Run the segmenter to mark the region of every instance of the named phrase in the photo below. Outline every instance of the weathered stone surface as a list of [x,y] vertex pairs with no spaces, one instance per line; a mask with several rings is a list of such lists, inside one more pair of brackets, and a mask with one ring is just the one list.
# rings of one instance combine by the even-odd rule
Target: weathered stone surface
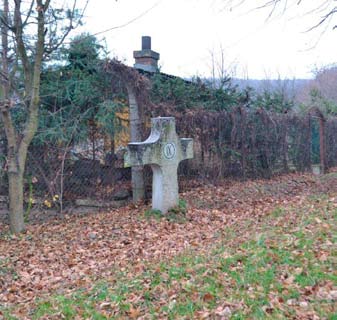
[[188,138],[179,138],[176,132],[175,119],[172,117],[159,117],[151,119],[151,133],[147,140],[143,142],[129,143],[125,160],[125,164],[131,166],[142,166],[147,164],[151,165],[153,172],[152,205],[153,209],[157,209],[165,213],[171,208],[178,204],[178,186],[177,171],[179,163],[184,160],[193,158],[193,140]]
[[121,190],[120,190],[113,194],[113,199],[116,200],[125,200],[129,198],[131,194],[130,194],[129,190],[123,189]]
[[107,208],[119,208],[126,205],[128,202],[127,200],[111,201],[100,201],[92,199],[76,199],[75,202],[76,206],[88,207]]

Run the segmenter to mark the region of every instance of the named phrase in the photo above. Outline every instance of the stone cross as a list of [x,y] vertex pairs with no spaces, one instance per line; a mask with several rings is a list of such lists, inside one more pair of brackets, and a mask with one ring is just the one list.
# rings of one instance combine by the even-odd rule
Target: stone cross
[[127,166],[141,166],[150,164],[153,172],[152,195],[152,208],[160,210],[162,213],[166,213],[169,209],[178,205],[178,184],[177,171],[179,163],[183,160],[193,158],[193,139],[187,138],[179,138],[176,132],[175,117],[159,117],[151,119],[151,135],[143,142],[134,142],[128,144],[128,151],[126,154],[125,162]]

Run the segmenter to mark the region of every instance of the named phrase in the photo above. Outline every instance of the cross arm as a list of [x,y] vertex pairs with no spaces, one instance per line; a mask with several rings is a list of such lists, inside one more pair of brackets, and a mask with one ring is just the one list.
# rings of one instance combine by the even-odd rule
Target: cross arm
[[140,166],[148,164],[156,164],[156,154],[160,155],[160,151],[161,150],[157,151],[160,138],[160,133],[152,130],[150,136],[143,142],[133,142],[128,144],[127,152],[124,157],[124,161],[125,167],[136,166]]
[[160,153],[160,149],[157,144],[153,142],[147,143],[145,142],[128,143],[128,150],[126,154],[125,155],[125,166],[141,166],[149,164],[157,164],[157,158],[159,161]]

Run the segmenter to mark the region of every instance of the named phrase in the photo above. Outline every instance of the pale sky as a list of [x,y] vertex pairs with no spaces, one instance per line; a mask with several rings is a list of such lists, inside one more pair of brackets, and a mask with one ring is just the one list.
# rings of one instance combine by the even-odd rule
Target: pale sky
[[332,30],[333,20],[327,29],[322,28],[309,32],[305,31],[319,21],[324,12],[309,12],[319,3],[325,0],[304,0],[300,6],[292,5],[299,0],[287,0],[291,7],[285,14],[280,10],[268,19],[270,9],[254,10],[263,0],[246,0],[245,4],[235,8],[224,7],[225,0],[91,0],[86,11],[85,25],[80,31],[96,33],[134,21],[125,26],[108,31],[97,36],[100,41],[104,37],[111,57],[116,56],[128,65],[133,66],[133,51],[141,49],[141,35],[152,36],[152,50],[160,53],[160,64],[162,72],[184,77],[198,76],[211,76],[211,56],[213,51],[216,61],[220,62],[222,50],[226,67],[235,77],[248,78],[307,78],[312,77],[312,69],[337,62],[337,31]]

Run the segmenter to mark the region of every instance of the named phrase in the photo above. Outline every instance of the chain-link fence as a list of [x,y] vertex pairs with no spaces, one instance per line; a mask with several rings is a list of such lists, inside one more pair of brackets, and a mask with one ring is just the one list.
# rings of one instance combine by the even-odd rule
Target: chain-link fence
[[[111,138],[109,141],[109,150],[105,143],[106,137],[93,140],[89,139],[80,143],[66,145],[49,143],[37,145],[33,143],[29,149],[25,174],[25,201],[27,205],[39,205],[49,208],[53,207],[63,209],[68,205],[81,204],[89,206],[103,206],[105,202],[116,200],[127,200],[131,195],[131,168],[125,168],[123,159],[124,153],[123,149],[111,152]],[[4,199],[8,192],[6,159],[3,155],[0,159],[0,196]]]
[[[313,130],[316,119],[309,116],[302,116],[270,113],[264,110],[252,111],[242,108],[237,108],[227,112],[210,112],[202,110],[176,115],[177,123],[177,131],[180,137],[190,137],[194,139],[194,159],[182,162],[179,168],[181,182],[223,179],[227,177],[246,178],[268,178],[274,175],[291,171],[302,171],[311,170],[311,166],[317,159],[314,146],[318,132]],[[36,203],[48,207],[64,208],[65,206],[77,204],[97,206],[117,200],[127,200],[131,198],[131,169],[124,167],[123,161],[124,151],[115,149],[112,137],[107,137],[102,134],[80,142],[64,144],[58,143],[32,144],[29,149],[25,175],[25,201],[32,204]],[[325,129],[327,165],[332,166],[337,164],[337,118],[327,120]],[[0,139],[0,199],[7,195],[6,158],[6,144],[3,135]],[[147,170],[147,185],[151,186],[150,170]]]
[[[272,113],[265,110],[248,110],[244,108],[236,108],[230,111],[218,112],[210,112],[202,110],[192,113],[188,113],[177,117],[177,126],[180,136],[193,137],[195,157],[188,165],[184,164],[180,171],[188,176],[214,180],[227,177],[248,178],[268,178],[274,175],[291,171],[310,171],[314,164],[319,165],[320,158],[319,119],[311,115],[304,116]],[[325,142],[326,164],[331,167],[337,164],[337,149],[336,145],[337,133],[337,118],[332,118],[325,123]]]

